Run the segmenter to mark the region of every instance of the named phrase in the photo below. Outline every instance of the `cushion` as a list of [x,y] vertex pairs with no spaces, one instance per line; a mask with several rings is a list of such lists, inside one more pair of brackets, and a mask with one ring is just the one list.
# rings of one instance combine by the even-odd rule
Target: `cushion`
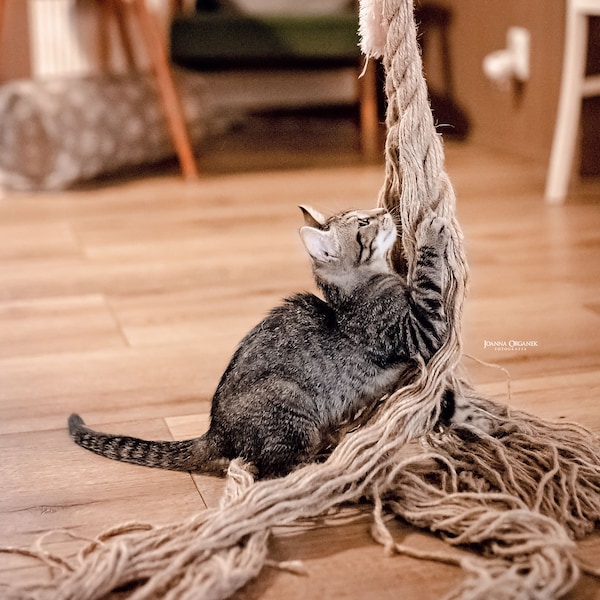
[[175,63],[192,68],[205,70],[226,68],[331,67],[358,65],[361,59],[358,34],[358,16],[354,13],[292,16],[270,15],[246,15],[216,11],[212,12],[197,12],[174,19],[171,28],[171,57]]
[[[153,80],[147,76],[127,74],[41,80],[12,81],[0,86],[0,153],[0,184],[7,189],[28,190],[58,189],[120,169],[158,161],[174,155],[174,150]],[[189,133],[193,143],[199,141],[207,130],[214,103],[207,101],[206,87],[202,77],[193,73],[176,73],[175,78],[184,106]]]

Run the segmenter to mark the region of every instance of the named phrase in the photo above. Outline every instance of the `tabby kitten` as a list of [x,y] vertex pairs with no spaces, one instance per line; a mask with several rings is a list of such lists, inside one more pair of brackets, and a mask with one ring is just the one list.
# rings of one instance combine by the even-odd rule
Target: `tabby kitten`
[[106,457],[135,464],[177,470],[205,472],[219,470],[237,456],[254,464],[260,477],[282,476],[298,465],[313,460],[343,423],[401,385],[403,377],[419,358],[427,361],[443,342],[446,332],[442,296],[444,257],[449,236],[448,221],[434,216],[427,217],[416,232],[417,256],[407,283],[391,268],[390,255],[397,233],[393,217],[383,209],[349,211],[326,218],[311,207],[301,207],[306,223],[299,232],[312,263],[314,277],[324,299],[310,293],[296,294],[277,307],[242,340],[214,393],[209,431],[199,438],[183,441],[147,441],[124,436],[103,434],[89,429],[77,414],[69,418],[69,432],[77,444]]

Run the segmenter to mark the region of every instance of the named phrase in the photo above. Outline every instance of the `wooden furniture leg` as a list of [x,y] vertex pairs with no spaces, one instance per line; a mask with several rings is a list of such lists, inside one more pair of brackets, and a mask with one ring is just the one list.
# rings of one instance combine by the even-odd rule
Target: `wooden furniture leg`
[[373,160],[377,158],[379,154],[379,125],[377,99],[376,70],[376,64],[371,60],[358,80],[359,91],[358,89],[360,113],[360,129],[361,147],[364,159]]
[[131,0],[137,22],[148,54],[150,58],[161,101],[173,142],[177,153],[184,177],[189,180],[199,177],[184,119],[182,106],[176,90],[170,69],[165,45],[154,16],[147,8],[145,0]]
[[183,4],[183,0],[170,0],[170,14],[173,15],[178,15],[182,13],[184,8]]
[[[0,0],[0,40],[4,39],[3,33],[3,29],[5,12],[5,0]],[[1,52],[4,49],[0,49]]]
[[115,0],[108,0],[112,3],[122,48],[128,67],[132,70],[136,68],[136,62],[134,53],[127,27],[126,16],[124,12],[125,6],[120,1],[115,4]]
[[0,40],[3,39],[2,31],[2,27],[4,24],[4,0],[0,0]]
[[99,2],[98,11],[98,54],[100,70],[104,73],[108,73],[110,69],[110,18],[114,7],[113,0],[103,0]]

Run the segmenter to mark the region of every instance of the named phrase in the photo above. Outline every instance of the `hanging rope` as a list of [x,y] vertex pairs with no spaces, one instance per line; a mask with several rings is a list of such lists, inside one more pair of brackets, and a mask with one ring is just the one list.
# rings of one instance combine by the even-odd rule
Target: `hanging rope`
[[[476,599],[544,599],[561,597],[575,585],[580,571],[572,539],[590,533],[600,516],[600,443],[589,431],[575,425],[555,425],[525,414],[509,414],[482,398],[456,374],[461,355],[461,320],[468,275],[460,228],[455,216],[455,197],[444,168],[443,149],[428,106],[411,0],[363,0],[361,7],[362,48],[367,56],[383,56],[388,101],[385,179],[379,202],[400,217],[402,232],[399,265],[414,261],[415,232],[428,210],[452,220],[452,241],[448,257],[445,303],[450,335],[443,347],[408,385],[387,398],[367,423],[345,437],[324,464],[310,464],[281,479],[254,482],[250,471],[239,459],[230,463],[226,493],[220,507],[204,511],[184,522],[162,527],[131,523],[109,530],[87,545],[72,563],[39,550],[15,551],[38,557],[58,570],[51,581],[5,589],[5,598],[96,600],[128,585],[130,599],[225,599],[259,574],[265,565],[299,572],[303,566],[297,563],[274,563],[268,559],[267,542],[271,528],[322,515],[344,504],[370,499],[373,505],[373,537],[389,552],[401,552],[420,559],[440,560],[464,568],[466,578],[447,598]],[[493,409],[502,418],[493,436],[472,430],[432,434],[443,392],[450,383],[463,396]],[[479,549],[473,556],[451,552],[440,554],[417,552],[395,542],[385,523],[394,514],[421,528],[440,533],[449,544]],[[421,439],[417,453],[410,442]]]

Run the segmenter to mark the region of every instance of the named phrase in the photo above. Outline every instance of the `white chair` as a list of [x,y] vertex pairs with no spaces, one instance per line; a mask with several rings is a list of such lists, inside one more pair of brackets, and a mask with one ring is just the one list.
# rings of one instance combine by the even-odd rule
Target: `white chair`
[[545,198],[548,203],[561,203],[565,200],[572,170],[580,119],[582,98],[600,95],[600,75],[585,76],[585,71],[588,42],[588,25],[590,16],[600,16],[600,0],[567,0],[567,9],[565,43],[560,95],[552,149],[546,183]]

